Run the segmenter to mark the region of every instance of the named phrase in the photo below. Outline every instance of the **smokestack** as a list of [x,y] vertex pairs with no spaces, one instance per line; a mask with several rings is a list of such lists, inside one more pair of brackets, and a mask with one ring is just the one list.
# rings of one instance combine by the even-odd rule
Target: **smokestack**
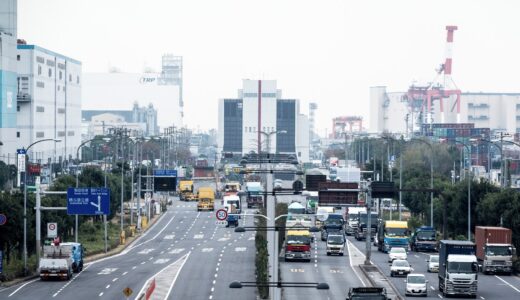
[[444,70],[445,77],[447,77],[451,78],[452,66],[452,47],[453,41],[454,31],[458,29],[458,27],[456,26],[446,26],[447,34],[445,59]]

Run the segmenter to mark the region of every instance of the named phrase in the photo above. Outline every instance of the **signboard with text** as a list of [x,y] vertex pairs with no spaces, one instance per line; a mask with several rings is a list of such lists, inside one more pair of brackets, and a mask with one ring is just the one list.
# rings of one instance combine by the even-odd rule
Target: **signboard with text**
[[106,188],[95,188],[92,187],[88,188],[68,188],[67,193],[67,213],[70,215],[106,215],[110,214],[110,189]]

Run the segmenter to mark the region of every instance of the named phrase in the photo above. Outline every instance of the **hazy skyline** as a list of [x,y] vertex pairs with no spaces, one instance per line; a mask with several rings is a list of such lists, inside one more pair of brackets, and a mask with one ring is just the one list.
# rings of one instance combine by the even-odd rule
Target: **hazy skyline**
[[[142,72],[145,66],[159,71],[162,53],[171,53],[184,56],[184,81],[185,123],[190,127],[203,129],[216,128],[218,99],[235,97],[243,79],[275,79],[285,98],[294,98],[302,100],[301,111],[306,114],[309,100],[318,103],[316,130],[321,135],[330,130],[331,118],[342,115],[363,115],[365,127],[369,124],[369,86],[386,85],[389,91],[405,91],[412,82],[425,83],[435,78],[435,69],[444,61],[445,25],[457,25],[460,29],[454,33],[453,78],[461,91],[484,92],[520,92],[520,86],[515,75],[520,66],[520,21],[516,15],[520,7],[516,1],[314,1],[273,0],[253,1],[236,0],[204,1],[185,0],[181,1],[88,0],[18,0],[18,38],[82,61],[84,72],[107,72],[110,66],[126,72]],[[89,103],[84,99],[83,108],[108,108]],[[113,108],[131,107],[131,101]]]

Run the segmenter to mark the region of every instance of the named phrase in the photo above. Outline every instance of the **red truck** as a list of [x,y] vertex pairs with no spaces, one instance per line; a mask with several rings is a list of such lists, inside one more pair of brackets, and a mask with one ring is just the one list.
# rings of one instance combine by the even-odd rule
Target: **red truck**
[[516,256],[516,250],[512,244],[512,233],[511,229],[501,227],[475,226],[475,232],[476,254],[477,258],[482,265],[482,270],[484,274],[495,273],[503,273],[512,274],[512,266],[513,256]]

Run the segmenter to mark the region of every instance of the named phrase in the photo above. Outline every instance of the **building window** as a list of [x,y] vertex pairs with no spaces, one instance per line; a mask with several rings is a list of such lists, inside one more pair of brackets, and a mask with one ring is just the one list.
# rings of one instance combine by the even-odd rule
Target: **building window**
[[61,86],[57,85],[57,91],[60,91],[60,87]]
[[64,114],[65,113],[65,109],[63,108],[58,108],[58,113],[60,114]]
[[17,106],[17,112],[21,111],[20,110],[20,106],[18,104]]
[[249,97],[256,97],[259,95],[256,93],[244,93],[244,98]]
[[36,57],[36,61],[39,63],[45,63],[45,61],[43,57],[37,56]]
[[78,85],[80,82],[80,78],[78,74],[77,79],[76,81]]
[[74,136],[75,135],[74,131],[68,131],[67,135],[70,136]]
[[17,61],[20,61],[21,58],[20,55],[17,55]]
[[69,82],[73,81],[72,80],[72,76],[73,75],[69,74]]
[[20,133],[21,132],[17,131],[16,136],[18,138],[20,138]]
[[44,86],[44,82],[38,81],[36,82],[36,86],[40,88],[44,88],[45,84]]
[[47,65],[51,67],[54,67],[55,66],[55,62],[52,60],[47,60]]
[[45,110],[43,106],[37,106],[36,108],[36,112],[44,112]]
[[65,64],[59,63],[58,64],[58,68],[63,70],[64,68],[65,70]]
[[59,71],[59,80],[62,80],[62,71]]
[[50,67],[48,70],[48,76],[51,77],[52,77],[52,70]]
[[42,73],[42,69],[41,65],[38,65],[38,75],[41,75]]
[[271,98],[276,98],[276,93],[262,93],[262,97]]
[[58,131],[58,136],[60,137],[64,137],[65,135],[65,131]]
[[36,132],[36,138],[43,138],[44,136],[44,132]]

